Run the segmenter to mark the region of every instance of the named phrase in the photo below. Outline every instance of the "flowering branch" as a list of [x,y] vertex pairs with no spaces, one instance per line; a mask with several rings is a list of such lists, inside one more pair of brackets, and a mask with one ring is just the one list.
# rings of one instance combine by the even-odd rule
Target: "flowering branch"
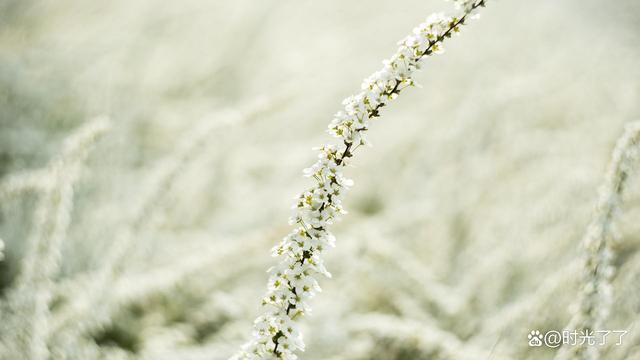
[[32,232],[16,286],[8,296],[7,305],[10,316],[0,324],[0,358],[12,358],[19,357],[37,360],[48,358],[48,350],[46,341],[50,328],[50,306],[53,290],[53,279],[59,269],[61,258],[61,248],[70,224],[73,206],[74,186],[79,178],[83,164],[97,140],[109,129],[110,123],[106,117],[98,117],[80,128],[65,140],[61,155],[51,161],[44,172],[38,202],[36,207]]
[[273,255],[281,259],[279,264],[269,270],[268,291],[261,303],[268,309],[255,320],[253,338],[231,359],[258,359],[262,358],[297,359],[296,350],[305,351],[302,336],[295,320],[310,312],[308,301],[321,289],[314,275],[319,274],[331,277],[323,263],[322,253],[335,244],[335,238],[327,228],[345,212],[340,201],[354,182],[344,176],[339,169],[347,165],[357,148],[368,143],[364,135],[369,127],[369,120],[379,117],[381,109],[408,87],[416,85],[412,77],[413,73],[420,68],[420,62],[426,57],[443,52],[442,42],[460,31],[461,26],[481,7],[485,6],[487,0],[456,0],[456,6],[460,10],[458,16],[446,16],[442,14],[434,14],[413,30],[413,34],[400,41],[398,50],[390,59],[383,62],[384,67],[364,80],[360,92],[343,100],[344,109],[336,114],[327,131],[339,140],[339,144],[328,144],[319,148],[318,161],[303,172],[316,180],[316,184],[300,194],[294,207],[296,213],[290,220],[290,224],[295,226],[294,230],[272,249]]
[[[113,291],[114,282],[122,272],[134,237],[154,227],[162,214],[163,204],[167,199],[167,194],[171,193],[184,172],[204,151],[211,136],[222,127],[241,124],[282,104],[286,97],[281,95],[268,98],[261,98],[242,107],[243,111],[231,109],[211,114],[200,120],[192,131],[178,145],[176,151],[159,166],[158,174],[149,186],[149,191],[144,194],[128,220],[115,235],[111,246],[104,256],[104,260],[97,270],[90,275],[91,284],[74,284],[82,289],[73,289],[74,297],[70,298],[66,307],[59,310],[52,324],[53,333],[88,331],[102,325],[108,318],[109,308],[113,306],[113,301],[108,299],[107,294]],[[92,317],[84,316],[90,312]]]
[[6,200],[23,193],[32,191],[34,192],[46,190],[47,184],[45,180],[47,176],[47,169],[40,169],[38,170],[32,170],[6,176],[0,180],[0,200]]
[[[604,329],[604,324],[609,314],[613,300],[611,283],[615,270],[613,263],[615,255],[614,244],[619,238],[615,226],[615,219],[620,210],[624,190],[629,177],[633,169],[633,163],[640,158],[640,122],[635,122],[628,125],[624,134],[618,141],[612,155],[612,158],[605,176],[605,180],[601,187],[595,215],[590,223],[582,244],[584,251],[583,273],[580,296],[575,311],[567,328],[582,331],[595,331]],[[581,359],[599,359],[599,348],[595,346],[588,346],[584,345],[570,348],[563,348],[558,353],[556,359],[574,358]]]

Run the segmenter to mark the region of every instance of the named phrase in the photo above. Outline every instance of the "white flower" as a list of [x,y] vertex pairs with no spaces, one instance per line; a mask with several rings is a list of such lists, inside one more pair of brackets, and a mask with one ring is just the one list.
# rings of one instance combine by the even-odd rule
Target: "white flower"
[[412,75],[419,67],[419,62],[426,57],[443,52],[442,42],[458,31],[467,16],[478,7],[485,4],[486,0],[464,1],[455,1],[463,10],[459,17],[448,17],[442,14],[434,14],[413,30],[412,34],[399,42],[399,48],[391,58],[383,62],[383,68],[366,78],[361,85],[361,91],[343,100],[343,109],[337,112],[328,126],[328,132],[338,140],[338,144],[328,144],[318,148],[318,160],[303,171],[304,175],[315,180],[313,185],[298,195],[292,208],[294,212],[289,221],[295,228],[272,249],[272,254],[281,259],[279,264],[269,270],[268,290],[262,302],[267,308],[266,312],[257,319],[254,326],[254,336],[233,359],[273,358],[282,359],[296,359],[295,351],[304,349],[304,344],[295,320],[310,312],[309,300],[321,291],[317,276],[332,276],[325,267],[322,255],[328,248],[335,246],[335,238],[327,228],[346,212],[342,206],[342,198],[354,182],[342,175],[341,168],[346,167],[358,146],[370,144],[363,134],[369,129],[370,120],[380,116],[379,110],[396,97],[404,88],[415,85]]

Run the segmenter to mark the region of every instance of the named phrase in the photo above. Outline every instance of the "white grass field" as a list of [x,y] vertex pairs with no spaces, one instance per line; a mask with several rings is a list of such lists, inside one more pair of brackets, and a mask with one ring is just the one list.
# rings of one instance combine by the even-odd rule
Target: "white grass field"
[[[312,182],[300,172],[317,159],[313,148],[331,140],[325,130],[344,99],[360,89],[360,83],[396,51],[398,42],[431,13],[453,9],[444,1],[321,1],[301,0],[171,1],[1,0],[0,13],[0,360],[85,359],[215,360],[230,358],[251,336],[253,320],[261,314],[269,267],[276,263],[270,249],[292,230],[287,223],[295,197]],[[478,20],[465,24],[461,36],[447,40],[445,54],[428,58],[414,78],[422,87],[407,89],[373,121],[367,135],[373,146],[361,148],[343,172],[356,183],[342,202],[348,214],[331,228],[337,243],[323,258],[332,278],[320,278],[322,292],[310,302],[313,312],[299,321],[306,346],[299,359],[337,360],[516,359],[640,359],[640,181],[637,138],[623,154],[624,192],[597,206],[615,145],[629,124],[640,119],[640,3],[632,0],[500,1],[490,1]],[[595,321],[597,330],[627,332],[618,346],[612,333],[605,346],[583,350],[528,345],[531,330],[544,334]],[[582,244],[589,227],[608,203],[613,207],[601,237],[606,244],[586,252]],[[585,258],[595,262],[593,274],[584,269]]]

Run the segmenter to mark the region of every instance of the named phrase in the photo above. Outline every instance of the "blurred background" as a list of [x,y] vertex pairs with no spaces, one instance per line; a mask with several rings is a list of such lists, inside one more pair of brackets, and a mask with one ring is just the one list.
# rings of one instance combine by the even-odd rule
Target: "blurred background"
[[[360,82],[396,50],[396,43],[432,12],[451,9],[451,3],[433,0],[347,2],[335,0],[150,1],[4,0],[0,1],[0,179],[47,167],[61,152],[64,138],[97,115],[108,115],[112,129],[94,144],[75,186],[70,224],[60,247],[61,261],[52,286],[52,328],[46,344],[52,359],[226,359],[249,337],[271,264],[270,248],[289,232],[287,222],[294,196],[310,183],[300,173],[316,159],[312,148],[328,141],[325,129],[343,99],[359,89]],[[333,229],[338,241],[326,260],[334,278],[321,281],[323,292],[313,300],[313,314],[302,321],[307,348],[301,359],[552,359],[555,349],[528,347],[527,334],[532,330],[561,330],[567,323],[578,291],[580,242],[590,218],[611,152],[627,121],[640,119],[640,4],[635,0],[491,1],[479,20],[463,28],[463,35],[445,43],[446,54],[429,59],[416,79],[423,87],[405,91],[372,126],[369,135],[374,147],[360,150],[346,173],[356,182],[344,205],[350,213]],[[619,224],[618,269],[614,282],[615,302],[607,328],[630,331],[623,345],[605,348],[606,359],[640,359],[640,288],[640,185],[632,178]],[[34,226],[38,190],[0,199],[0,235],[5,247],[0,267],[0,294],[5,300],[16,285]]]

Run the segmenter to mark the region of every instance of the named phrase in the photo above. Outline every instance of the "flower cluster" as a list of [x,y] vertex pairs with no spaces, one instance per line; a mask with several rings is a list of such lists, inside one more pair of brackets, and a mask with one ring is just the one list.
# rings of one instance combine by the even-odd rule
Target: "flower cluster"
[[[456,9],[462,9],[469,13],[473,12],[478,6],[475,5],[479,2],[478,1],[472,0],[453,0],[454,6],[455,4]],[[476,16],[477,18],[477,14],[471,14],[472,16]],[[484,4],[479,5],[484,7]]]
[[341,173],[340,168],[345,166],[359,146],[369,144],[364,134],[369,128],[369,121],[379,116],[379,110],[395,98],[404,88],[416,85],[411,75],[419,68],[420,61],[430,55],[443,53],[443,40],[459,32],[466,19],[480,7],[485,5],[486,0],[464,1],[457,0],[462,10],[458,16],[433,15],[413,30],[412,34],[399,42],[399,48],[391,58],[383,62],[384,67],[364,80],[360,92],[343,100],[344,108],[336,114],[328,129],[329,133],[338,139],[338,143],[320,147],[317,162],[303,171],[306,176],[315,179],[315,184],[298,196],[294,206],[295,212],[289,222],[296,227],[273,250],[273,255],[281,259],[280,263],[269,270],[268,292],[261,302],[268,310],[255,321],[253,339],[232,359],[258,359],[263,358],[296,359],[295,350],[304,351],[302,336],[295,320],[310,312],[309,300],[321,291],[316,275],[330,276],[323,263],[322,255],[330,247],[334,247],[335,239],[327,228],[345,212],[340,201],[353,183]]

